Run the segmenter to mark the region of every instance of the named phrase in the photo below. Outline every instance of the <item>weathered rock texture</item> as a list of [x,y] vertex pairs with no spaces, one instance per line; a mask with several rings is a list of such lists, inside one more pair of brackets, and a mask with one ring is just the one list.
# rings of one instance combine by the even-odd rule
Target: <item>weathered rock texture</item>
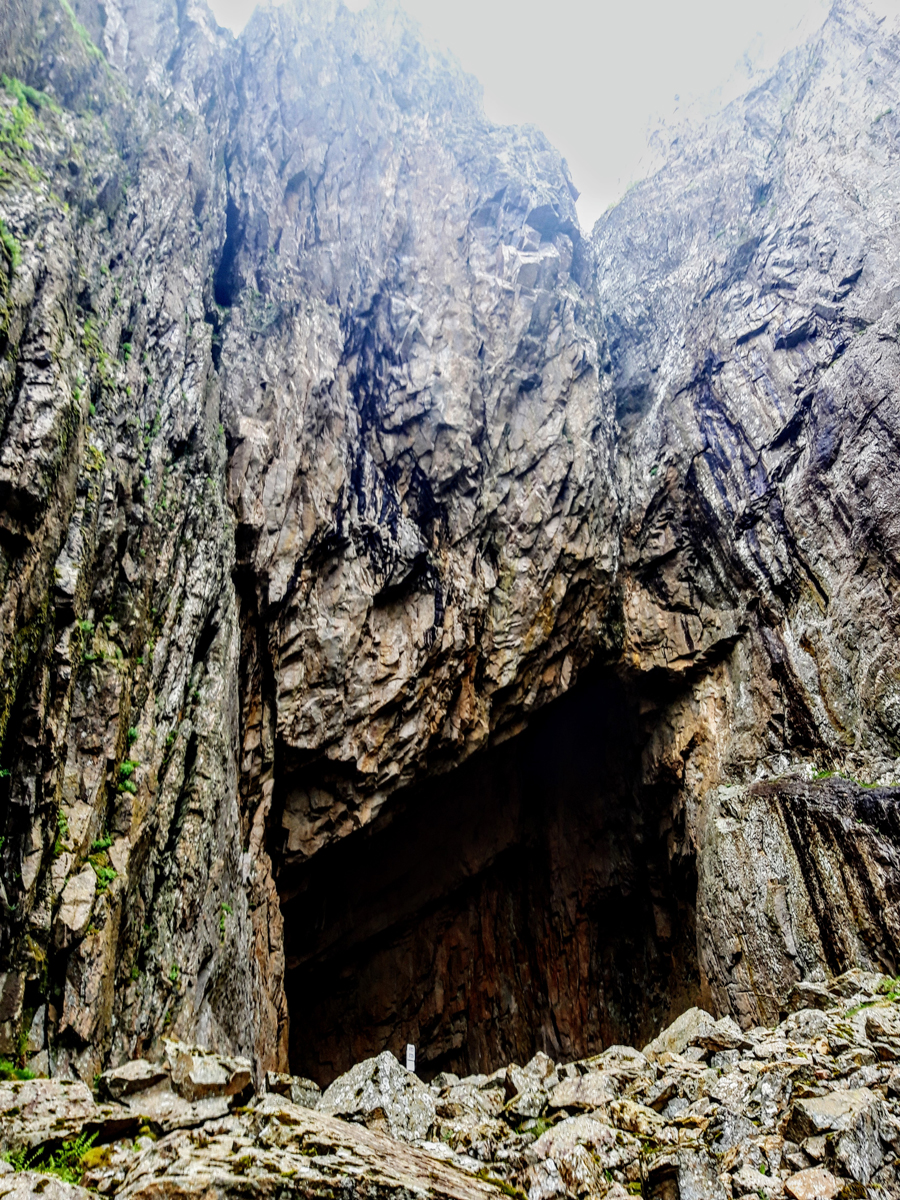
[[566,165],[536,130],[490,127],[474,84],[387,7],[354,14],[330,0],[258,12],[237,42],[216,27],[204,5],[160,0],[18,0],[0,13],[0,218],[0,407],[0,790],[0,1051],[82,1079],[138,1055],[161,1059],[163,1034],[252,1059],[257,1075],[292,1064],[324,1085],[358,1059],[414,1040],[426,1071],[474,1069],[542,1049],[565,1058],[645,1035],[697,998],[747,1024],[774,1017],[791,984],[859,965],[897,970],[898,851],[891,786],[900,738],[895,602],[900,528],[891,472],[898,440],[898,38],[857,7],[838,4],[819,36],[783,62],[770,82],[673,147],[671,162],[583,236]]
[[889,479],[900,436],[898,234],[892,201],[900,184],[896,146],[898,38],[882,36],[864,10],[839,4],[816,39],[783,62],[775,76],[675,151],[669,167],[630,194],[595,230],[597,294],[609,340],[621,441],[617,458],[622,527],[623,659],[637,671],[683,676],[682,694],[661,713],[644,761],[649,778],[678,777],[686,834],[700,864],[697,921],[701,973],[716,1005],[750,1021],[772,1017],[791,979],[869,961],[897,970],[895,791],[866,796],[855,783],[744,785],[751,780],[774,780],[807,764],[872,783],[896,781],[898,505]]
[[284,905],[293,1068],[326,1079],[363,1055],[385,1028],[400,1023],[419,1047],[427,1072],[507,1059],[526,1060],[537,1046],[552,1055],[570,1057],[582,1046],[645,1041],[670,1013],[692,1003],[699,990],[693,911],[697,885],[692,862],[670,862],[667,839],[671,790],[634,804],[640,773],[640,720],[619,680],[600,674],[534,718],[527,735],[504,742],[455,771],[395,799],[390,822],[375,820],[362,835],[319,852]]
[[[357,1064],[311,1105],[301,1106],[276,1093],[260,1094],[237,1106],[225,1083],[241,1066],[181,1045],[169,1047],[169,1060],[191,1057],[223,1080],[202,1099],[190,1098],[175,1070],[163,1082],[142,1087],[143,1059],[101,1076],[101,1089],[113,1092],[127,1076],[134,1089],[123,1103],[96,1104],[84,1084],[40,1079],[0,1085],[0,1148],[7,1147],[7,1162],[0,1158],[0,1196],[123,1197],[284,1198],[328,1195],[493,1200],[505,1193],[535,1200],[620,1200],[634,1194],[653,1200],[724,1200],[744,1196],[781,1200],[831,1200],[896,1194],[900,1145],[900,980],[853,970],[823,985],[801,985],[786,999],[789,1012],[778,1026],[742,1030],[735,1022],[692,1007],[641,1051],[620,1044],[589,1058],[558,1064],[541,1052],[523,1066],[511,1062],[488,1075],[441,1074],[426,1085],[387,1052]],[[45,1174],[68,1148],[72,1159],[67,1185]],[[62,1142],[46,1135],[55,1128],[83,1140]],[[162,1116],[160,1100],[166,1095],[181,1105]],[[84,1138],[100,1139],[84,1154]]]

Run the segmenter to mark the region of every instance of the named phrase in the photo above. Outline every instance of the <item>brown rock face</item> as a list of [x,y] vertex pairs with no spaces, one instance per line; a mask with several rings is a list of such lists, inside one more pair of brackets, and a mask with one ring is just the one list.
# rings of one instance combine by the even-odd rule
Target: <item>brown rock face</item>
[[895,603],[900,523],[891,470],[900,444],[897,192],[898,38],[853,5],[836,7],[818,38],[783,62],[771,80],[673,148],[670,163],[582,236],[566,165],[537,131],[489,126],[474,82],[424,46],[402,16],[319,0],[258,13],[236,42],[198,4],[78,0],[76,23],[58,0],[18,0],[0,13],[0,219],[0,656],[0,1054],[27,1051],[83,1078],[139,1054],[160,1058],[162,1034],[325,1082],[353,1061],[414,1040],[427,1070],[481,1068],[543,1048],[565,1058],[645,1036],[697,999],[748,1024],[776,1014],[793,983],[860,966],[897,970],[897,830],[892,785],[900,732]]
[[295,1069],[325,1080],[348,1068],[368,1050],[417,1044],[417,1068],[428,1078],[443,1069],[462,1074],[491,1063],[528,1060],[535,1045],[559,1060],[611,1042],[642,1044],[699,991],[693,916],[696,881],[692,863],[672,856],[671,793],[646,791],[640,786],[641,725],[634,701],[613,674],[587,680],[531,723],[528,731],[473,759],[462,768],[396,796],[388,816],[290,871],[283,867],[287,998],[292,1017],[291,1058]]

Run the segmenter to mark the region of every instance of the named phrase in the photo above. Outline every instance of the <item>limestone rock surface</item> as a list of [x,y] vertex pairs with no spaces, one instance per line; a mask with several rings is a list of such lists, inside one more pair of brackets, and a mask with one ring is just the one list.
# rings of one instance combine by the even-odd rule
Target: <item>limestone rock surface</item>
[[[146,1117],[139,1133],[121,1123],[126,1104],[87,1108],[77,1083],[61,1094],[58,1080],[30,1081],[70,1136],[99,1131],[102,1140],[83,1155],[77,1174],[89,1194],[129,1197],[310,1197],[328,1190],[385,1197],[432,1196],[476,1200],[517,1192],[533,1200],[577,1200],[586,1195],[613,1200],[629,1195],[717,1200],[744,1195],[796,1200],[893,1194],[900,1178],[900,1033],[895,1019],[900,997],[897,979],[854,970],[828,985],[832,1006],[792,1011],[778,1026],[749,1029],[734,1049],[716,1049],[703,1034],[681,1054],[663,1050],[653,1062],[627,1046],[571,1063],[555,1063],[545,1055],[523,1068],[511,1063],[491,1076],[439,1076],[427,1085],[384,1057],[356,1065],[327,1091],[359,1101],[348,1119],[300,1105],[270,1090],[221,1115],[204,1120],[201,1101],[167,1126]],[[43,1139],[29,1144],[28,1170],[0,1173],[0,1189],[17,1196],[49,1186],[51,1195],[79,1197],[81,1190],[44,1174],[43,1156],[60,1145],[55,1129],[44,1130]],[[526,1119],[505,1099],[506,1081],[539,1076],[551,1095]],[[617,1079],[618,1097],[599,1091],[595,1107],[584,1110],[585,1090],[565,1105],[559,1091],[571,1080],[588,1082],[594,1077]],[[427,1092],[433,1123],[418,1137],[407,1119],[389,1124],[384,1114],[408,1111],[411,1080],[418,1097]],[[362,1093],[378,1077],[377,1109],[365,1106]],[[12,1138],[7,1157],[22,1166],[22,1142]],[[659,1041],[684,1039],[682,1028],[662,1031]]]
[[427,1138],[434,1121],[435,1107],[432,1092],[401,1065],[393,1054],[386,1051],[376,1058],[356,1065],[345,1075],[334,1081],[322,1095],[316,1107],[319,1112],[340,1116],[349,1120],[359,1120],[369,1128],[382,1129],[396,1139],[412,1142]]
[[[712,121],[678,134],[662,167],[584,234],[567,165],[538,131],[490,124],[476,84],[387,5],[353,13],[335,0],[303,0],[258,12],[237,40],[217,27],[205,5],[167,0],[15,0],[0,11],[0,837],[0,1054],[85,1083],[136,1058],[167,1065],[170,1083],[118,1093],[133,1117],[153,1096],[160,1129],[233,1117],[238,1098],[272,1071],[329,1084],[357,1061],[413,1041],[427,1071],[458,1075],[445,1117],[459,1136],[474,1096],[480,1118],[465,1151],[497,1145],[499,1122],[528,1123],[567,1096],[580,1130],[593,1112],[636,1126],[686,1099],[682,1128],[699,1129],[703,1096],[651,1078],[667,1055],[723,1073],[713,1086],[736,1107],[724,1140],[785,1109],[792,1071],[728,1072],[756,1028],[802,1006],[805,986],[832,1035],[833,980],[900,970],[897,608],[900,520],[893,470],[900,450],[899,38],[858,3],[838,0],[821,30]],[[641,1044],[690,1007],[709,1013],[702,1035],[656,1048],[646,1066],[610,1058],[603,1083],[558,1069],[624,1040]],[[885,1130],[878,1099],[833,1139],[842,1168],[875,1179]],[[584,1142],[532,1164],[534,1197],[601,1186]],[[716,1190],[714,1163],[681,1145],[658,1157],[656,1189]],[[835,1056],[849,1072],[887,1069],[894,1025],[872,1029]],[[781,1034],[752,1043],[767,1064],[790,1061]],[[395,1127],[425,1138],[425,1116]],[[755,1152],[730,1173],[747,1181]]]

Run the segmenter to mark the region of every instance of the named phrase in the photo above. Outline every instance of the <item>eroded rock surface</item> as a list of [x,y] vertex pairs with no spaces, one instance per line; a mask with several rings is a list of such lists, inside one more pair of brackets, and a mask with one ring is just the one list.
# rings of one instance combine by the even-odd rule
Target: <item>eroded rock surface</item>
[[[71,1110],[62,1114],[68,1131],[98,1131],[101,1140],[82,1159],[81,1183],[105,1195],[127,1197],[245,1197],[322,1195],[323,1190],[382,1197],[433,1196],[472,1200],[515,1194],[534,1200],[575,1200],[586,1195],[615,1200],[628,1195],[684,1200],[722,1200],[758,1194],[778,1200],[893,1195],[900,1181],[900,982],[856,969],[828,985],[829,1008],[799,1008],[774,1027],[757,1026],[742,1033],[730,1018],[718,1021],[694,1009],[658,1036],[643,1052],[619,1045],[586,1059],[559,1065],[540,1053],[523,1066],[509,1064],[490,1074],[460,1078],[445,1072],[426,1086],[388,1054],[357,1064],[327,1090],[314,1110],[269,1091],[212,1119],[204,1119],[200,1100],[180,1123],[166,1126],[144,1116],[138,1136],[124,1126],[130,1111],[115,1103],[90,1114],[73,1091]],[[0,1195],[25,1195],[25,1180],[39,1188],[41,1162],[24,1173],[0,1175]],[[30,1083],[58,1107],[56,1080]],[[90,1194],[53,1182],[59,1196]],[[140,1069],[132,1062],[125,1073],[136,1079]]]
[[[413,1040],[427,1069],[464,1073],[535,1054],[578,1061],[609,1043],[643,1039],[693,1003],[711,1009],[710,1054],[745,1054],[742,1035],[779,1015],[794,984],[818,987],[851,968],[900,969],[895,765],[900,743],[895,603],[900,525],[891,473],[898,449],[898,34],[854,3],[837,4],[820,34],[781,63],[770,81],[673,146],[669,162],[583,236],[566,165],[538,131],[489,125],[476,86],[397,14],[318,0],[258,12],[237,41],[217,28],[205,6],[165,0],[16,0],[0,12],[0,212],[4,234],[0,263],[0,1053],[82,1081],[134,1059],[165,1060],[164,1038],[205,1045],[222,1060],[166,1063],[185,1095],[158,1085],[171,1130],[203,1104],[230,1122],[247,1073],[300,1071],[324,1086],[356,1060]],[[567,1079],[579,1122],[605,1094],[631,1104],[621,1063],[590,1084]],[[682,1190],[713,1188],[710,1161],[676,1151],[665,1169]],[[523,1123],[552,1103],[548,1075],[505,1097]],[[620,1150],[654,1124],[645,1112],[619,1109]],[[568,1169],[588,1192],[597,1183],[579,1142]],[[565,1173],[558,1163],[528,1184],[551,1195]],[[106,1076],[111,1103],[142,1080]]]

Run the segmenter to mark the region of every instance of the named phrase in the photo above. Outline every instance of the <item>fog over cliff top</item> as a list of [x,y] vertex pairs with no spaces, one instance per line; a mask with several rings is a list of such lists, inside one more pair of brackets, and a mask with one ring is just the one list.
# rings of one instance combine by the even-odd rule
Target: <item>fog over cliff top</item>
[[[676,130],[710,115],[770,73],[781,55],[807,38],[825,21],[831,0],[759,0],[755,3],[723,4],[715,0],[662,0],[630,5],[563,0],[549,11],[544,3],[503,0],[462,0],[451,5],[437,0],[408,0],[401,6],[420,24],[424,37],[450,50],[484,87],[486,114],[497,123],[536,124],[567,159],[581,196],[576,207],[585,230],[634,182],[651,174],[664,158]],[[256,7],[253,0],[212,0],[217,21],[238,33]],[[900,8],[897,0],[868,0],[873,15],[895,19]],[[349,0],[354,11],[365,7],[365,0]]]

